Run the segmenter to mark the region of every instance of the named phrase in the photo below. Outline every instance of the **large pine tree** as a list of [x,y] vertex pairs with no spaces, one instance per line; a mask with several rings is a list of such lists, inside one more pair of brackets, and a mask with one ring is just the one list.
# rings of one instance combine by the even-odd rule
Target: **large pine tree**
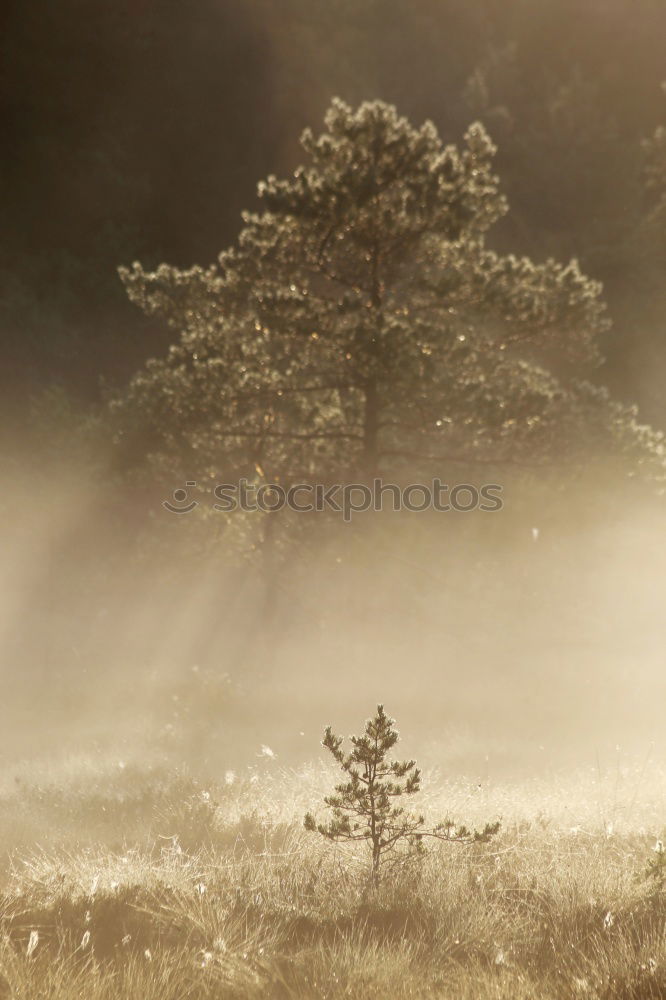
[[633,409],[612,402],[605,392],[571,377],[599,361],[598,339],[609,326],[599,284],[582,275],[575,260],[565,265],[500,255],[486,246],[487,232],[508,209],[493,171],[494,146],[480,123],[468,128],[461,148],[443,144],[431,122],[415,129],[390,106],[376,100],[354,109],[335,99],[325,118],[326,131],[317,138],[308,129],[300,140],[309,161],[285,181],[270,177],[258,187],[263,211],[246,214],[237,245],[221,254],[217,265],[183,271],[164,265],[149,274],[138,264],[120,271],[131,298],[147,312],[165,318],[179,338],[164,359],[150,361],[136,376],[118,407],[152,430],[151,453],[159,464],[202,479],[250,473],[282,482],[438,472],[451,460],[475,463],[543,462],[631,452],[631,463],[661,463],[661,437],[637,425]]

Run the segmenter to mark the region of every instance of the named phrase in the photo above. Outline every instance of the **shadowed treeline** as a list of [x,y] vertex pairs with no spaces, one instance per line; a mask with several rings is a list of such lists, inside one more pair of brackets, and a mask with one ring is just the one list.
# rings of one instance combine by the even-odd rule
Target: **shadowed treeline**
[[[495,745],[509,758],[544,742],[555,759],[624,734],[643,742],[658,730],[663,563],[655,542],[661,532],[661,501],[630,483],[619,490],[616,477],[565,488],[555,468],[546,484],[537,470],[520,481],[502,470],[507,505],[500,516],[409,517],[327,526],[320,536],[300,519],[264,560],[261,517],[237,522],[226,536],[220,519],[177,520],[160,506],[181,484],[166,475],[142,493],[138,465],[111,445],[109,427],[87,405],[99,398],[100,380],[122,386],[146,357],[161,353],[174,336],[131,305],[115,271],[122,262],[205,264],[234,238],[259,176],[295,167],[299,129],[318,124],[333,92],[352,102],[380,95],[417,123],[431,116],[446,141],[457,140],[470,121],[480,117],[499,146],[497,168],[513,207],[494,238],[497,248],[535,257],[578,255],[587,275],[604,279],[615,326],[600,346],[610,359],[600,378],[621,398],[640,400],[645,417],[660,425],[663,355],[659,232],[646,224],[655,195],[644,185],[645,139],[663,119],[661,46],[666,10],[652,3],[478,3],[420,1],[245,3],[85,5],[69,0],[59,5],[11,3],[3,12],[2,180],[5,198],[0,333],[5,341],[2,406],[29,414],[0,424],[10,485],[1,494],[0,646],[7,720],[0,752],[22,755],[62,739],[172,740],[182,757],[237,754],[278,733],[289,718],[285,755],[313,719],[322,726],[332,704],[399,700],[405,717],[423,721],[423,734],[472,755]],[[445,475],[481,482],[489,467],[453,467]],[[225,688],[227,672],[243,682],[244,693]]]
[[414,122],[431,117],[446,140],[457,140],[470,119],[481,118],[499,146],[498,168],[513,211],[496,239],[538,258],[579,256],[584,271],[604,281],[616,325],[605,346],[609,362],[603,380],[623,397],[641,402],[646,418],[661,423],[660,385],[664,366],[660,252],[640,228],[650,201],[644,189],[642,143],[664,119],[662,40],[666,31],[666,9],[654,0],[574,3],[564,0],[484,2],[470,6],[454,0],[365,0],[361,3],[251,0],[241,6],[209,0],[194,7],[184,3],[31,3],[7,3],[2,16],[2,154],[3,228],[0,252],[0,335],[3,339],[5,404],[56,380],[77,396],[95,397],[100,379],[122,382],[142,360],[165,345],[164,331],[140,317],[127,302],[114,270],[120,262],[207,263],[237,235],[240,209],[250,206],[258,178],[296,165],[296,139],[304,124],[317,124],[333,93],[353,103],[376,96],[393,103]]

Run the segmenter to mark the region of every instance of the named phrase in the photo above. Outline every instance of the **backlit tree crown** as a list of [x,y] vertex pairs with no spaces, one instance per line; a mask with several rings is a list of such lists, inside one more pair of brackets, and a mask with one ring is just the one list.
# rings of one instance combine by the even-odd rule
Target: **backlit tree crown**
[[[623,448],[633,439],[633,411],[616,406],[590,385],[565,385],[544,367],[551,358],[577,363],[598,361],[597,338],[608,326],[599,284],[582,275],[575,260],[566,265],[499,255],[485,246],[486,231],[508,210],[492,168],[494,146],[480,123],[469,127],[461,148],[443,145],[432,122],[415,129],[390,106],[378,101],[353,109],[336,99],[325,117],[326,131],[317,138],[307,129],[301,143],[309,161],[285,181],[270,177],[258,187],[263,211],[246,214],[237,245],[221,254],[217,265],[183,271],[164,265],[147,274],[138,263],[120,271],[130,297],[149,313],[163,316],[181,337],[165,359],[151,362],[136,376],[122,405],[154,428],[156,456],[211,475],[254,470],[270,479],[326,478],[372,474],[402,466],[436,469],[452,455],[501,461],[517,455],[532,458],[592,447]],[[659,441],[650,437],[651,455]]]

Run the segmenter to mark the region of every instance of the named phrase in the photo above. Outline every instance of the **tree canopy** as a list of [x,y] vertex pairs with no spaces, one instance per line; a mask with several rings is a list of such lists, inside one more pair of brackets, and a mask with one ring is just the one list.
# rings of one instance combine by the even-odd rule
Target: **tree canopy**
[[272,482],[371,475],[407,469],[433,473],[449,460],[477,463],[586,461],[593,452],[604,458],[632,453],[629,464],[662,463],[661,437],[636,423],[636,413],[580,377],[582,366],[599,363],[599,339],[609,325],[599,283],[583,275],[575,259],[565,264],[500,254],[487,245],[487,234],[508,209],[493,168],[495,147],[481,123],[470,125],[460,146],[444,145],[431,121],[417,128],[382,101],[366,102],[355,110],[336,98],[325,116],[325,131],[318,137],[306,129],[300,142],[309,162],[284,181],[272,176],[258,186],[263,211],[243,214],[244,226],[234,247],[223,252],[212,267],[183,270],[163,264],[152,273],[136,263],[120,272],[132,301],[168,323],[179,338],[164,358],[150,361],[134,378],[119,408],[152,429],[151,453],[159,464],[213,477],[253,471]]

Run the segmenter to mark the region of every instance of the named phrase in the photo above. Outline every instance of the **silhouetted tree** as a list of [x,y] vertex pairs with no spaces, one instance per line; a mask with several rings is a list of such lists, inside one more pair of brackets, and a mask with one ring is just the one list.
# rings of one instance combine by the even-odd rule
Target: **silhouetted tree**
[[492,169],[493,145],[481,124],[469,127],[462,148],[444,146],[431,122],[416,130],[390,106],[378,101],[353,109],[336,99],[326,115],[326,131],[317,138],[307,129],[301,143],[310,161],[286,181],[270,177],[258,187],[264,211],[246,214],[237,245],[221,254],[217,265],[183,271],[163,264],[152,274],[137,263],[120,271],[131,298],[149,314],[163,317],[180,337],[164,359],[152,361],[135,377],[121,406],[152,429],[157,463],[215,477],[250,469],[272,481],[375,475],[404,468],[432,473],[450,458],[472,462],[537,461],[632,451],[639,462],[660,461],[660,438],[635,424],[635,413],[588,383],[566,381],[545,367],[597,362],[597,339],[609,326],[599,284],[584,276],[574,260],[565,265],[500,255],[486,247],[486,232],[508,210]]
[[366,842],[370,848],[372,881],[378,883],[382,864],[390,854],[400,847],[422,849],[424,837],[460,843],[486,842],[499,831],[500,822],[486,823],[481,831],[471,831],[464,825],[457,825],[449,819],[431,829],[426,828],[424,816],[408,813],[400,802],[420,791],[420,772],[414,760],[400,761],[390,760],[388,755],[400,738],[394,720],[386,715],[383,705],[379,705],[375,716],[367,721],[363,735],[349,737],[353,748],[347,755],[342,748],[343,738],[333,734],[331,727],[327,727],[322,743],[345,774],[345,778],[324,801],[333,815],[326,824],[318,823],[313,814],[307,813],[304,820],[305,828],[335,842]]

